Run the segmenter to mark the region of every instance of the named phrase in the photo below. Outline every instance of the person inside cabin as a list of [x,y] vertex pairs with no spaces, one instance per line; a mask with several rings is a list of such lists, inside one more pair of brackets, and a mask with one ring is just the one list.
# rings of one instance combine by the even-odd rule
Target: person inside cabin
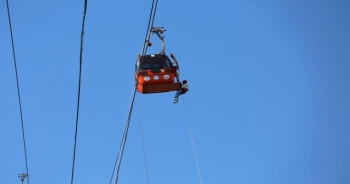
[[178,103],[178,97],[183,94],[185,94],[188,90],[188,85],[187,80],[183,80],[181,88],[177,91],[174,99],[174,104],[177,103]]

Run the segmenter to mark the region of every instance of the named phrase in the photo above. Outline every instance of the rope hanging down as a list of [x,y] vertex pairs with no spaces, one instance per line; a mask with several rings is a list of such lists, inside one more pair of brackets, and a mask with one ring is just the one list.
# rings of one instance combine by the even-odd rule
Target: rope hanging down
[[[126,120],[125,122],[124,129],[119,149],[117,157],[113,171],[110,182],[112,184],[117,184],[118,180],[119,172],[122,159],[126,141],[130,122],[133,108],[136,91],[136,86],[135,88],[136,83],[134,83],[133,92],[131,96],[131,102],[130,102]],[[146,45],[150,35],[149,31],[153,25],[154,20],[158,2],[158,0],[152,0],[152,4],[149,18],[147,28],[146,34],[141,53],[141,56],[145,55],[147,51],[147,47]],[[142,61],[143,60],[139,61],[142,62]]]
[[148,170],[147,163],[146,155],[145,146],[143,132],[141,117],[140,108],[140,102],[137,98],[138,102],[138,110],[139,118],[140,132],[142,140],[143,151],[144,157],[145,171],[146,169],[147,183],[149,184]]
[[13,38],[12,25],[10,16],[10,12],[8,0],[6,0],[8,17],[9,23],[10,32],[12,45],[12,49],[14,61],[15,73],[16,75],[17,91],[19,103],[20,116],[21,122],[22,132],[22,136],[24,149],[25,163],[26,167],[26,171],[27,183],[29,184],[29,176],[27,156],[26,145],[25,137],[24,124],[22,112],[22,107],[20,95],[20,91],[18,75],[16,60],[14,42]]
[[85,20],[87,8],[87,0],[85,0],[84,3],[84,12],[82,23],[81,39],[80,50],[80,63],[79,74],[78,91],[77,107],[76,116],[76,121],[75,134],[74,143],[73,160],[72,169],[71,180],[71,184],[73,184],[74,176],[75,157],[76,153],[76,145],[77,141],[78,125],[79,114],[80,100],[80,96],[81,82],[82,64],[83,48],[83,44],[84,30]]
[[189,121],[187,111],[184,97],[182,97],[184,106],[185,114],[186,114],[186,118],[188,126],[188,128],[191,140],[193,152],[194,154],[196,164],[198,175],[200,182],[200,184],[202,184],[202,180],[201,176],[198,162],[195,149],[193,138],[191,130],[191,126]]

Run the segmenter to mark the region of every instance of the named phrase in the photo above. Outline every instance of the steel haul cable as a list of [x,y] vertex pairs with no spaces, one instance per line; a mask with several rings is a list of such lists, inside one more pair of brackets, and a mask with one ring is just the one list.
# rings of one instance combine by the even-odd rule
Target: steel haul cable
[[[136,91],[136,88],[137,82],[135,82],[134,87],[133,94],[132,92],[131,99],[132,99],[129,105],[129,110],[127,114],[127,117],[125,122],[124,129],[121,141],[120,146],[117,157],[114,167],[112,175],[110,181],[111,184],[116,184],[118,181],[119,172],[122,159],[126,141],[130,122],[133,108]],[[154,6],[155,4],[155,0],[152,0],[152,3],[151,10],[148,22],[146,34],[142,49],[141,56],[145,55],[145,54],[147,50],[147,46],[146,42],[148,41],[149,37],[150,36],[149,31],[153,25],[154,20],[155,18],[155,14],[158,2],[158,0],[156,0],[156,6]],[[140,62],[141,64],[142,62],[142,58]]]
[[77,139],[79,116],[80,98],[81,80],[82,67],[83,45],[84,32],[85,20],[87,8],[87,0],[85,0],[84,3],[84,12],[82,23],[81,39],[80,50],[80,62],[79,73],[78,92],[77,106],[76,117],[75,136],[74,141],[73,160],[72,169],[71,180],[71,184],[73,184],[74,176],[75,157],[76,153],[76,147]]
[[18,75],[16,59],[15,52],[14,42],[13,37],[12,26],[11,22],[9,5],[8,0],[6,0],[8,17],[10,30],[11,39],[12,45],[12,49],[14,61],[15,73],[16,75],[17,91],[19,103],[20,115],[22,131],[22,135],[24,150],[25,159],[26,171],[27,183],[29,184],[29,174],[27,157],[26,144],[25,137],[24,124],[22,112],[22,107],[20,95],[20,91]]
[[115,183],[116,184],[118,180],[119,173],[121,162],[123,156],[123,152],[124,150],[127,137],[128,133],[128,130],[130,123],[133,107],[136,92],[136,88],[134,88],[132,93],[131,98],[132,99],[129,105],[129,107],[125,124],[121,142],[120,145],[120,146],[116,161],[112,175],[110,182],[111,184]]
[[[146,36],[141,55],[142,55],[142,56],[146,54],[147,50],[146,42],[149,40],[149,36],[150,36],[149,32],[150,30],[153,26],[154,21],[157,7],[158,1],[159,0],[156,0],[155,8],[154,5],[154,0],[152,0],[151,12],[150,13],[147,29],[146,34]],[[142,62],[141,60],[140,62]]]

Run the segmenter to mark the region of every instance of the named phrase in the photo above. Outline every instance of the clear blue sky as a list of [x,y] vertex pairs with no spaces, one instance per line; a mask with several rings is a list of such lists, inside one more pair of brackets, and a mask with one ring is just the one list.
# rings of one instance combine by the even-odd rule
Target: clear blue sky
[[[345,0],[303,0],[232,1],[228,0],[206,1],[164,1],[160,0],[154,25],[166,27],[167,54],[173,52],[181,64],[181,78],[189,81],[189,92],[175,106],[172,102],[175,94],[137,95],[119,178],[119,184],[147,183],[140,130],[140,121],[143,128],[149,179],[151,184],[199,183],[186,118],[186,107],[196,149],[203,184],[350,184],[350,2]],[[84,1],[61,1],[45,0],[17,1],[9,0],[19,76],[31,184],[56,184],[69,183],[71,178],[79,65],[80,34]],[[134,63],[145,37],[151,1],[89,1],[86,20],[83,59],[81,100],[74,183],[109,183],[119,146],[133,82]],[[0,6],[0,184],[19,183],[18,174],[25,172],[24,156],[15,75],[5,0]],[[158,51],[160,47],[155,43],[149,53]]]

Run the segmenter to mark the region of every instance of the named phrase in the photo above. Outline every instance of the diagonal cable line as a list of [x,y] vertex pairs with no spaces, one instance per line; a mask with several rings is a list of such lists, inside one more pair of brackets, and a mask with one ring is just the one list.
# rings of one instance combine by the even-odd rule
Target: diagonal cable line
[[20,91],[18,75],[16,58],[15,51],[13,36],[11,19],[10,16],[10,12],[8,0],[6,0],[8,17],[10,30],[12,46],[12,50],[13,54],[15,71],[16,76],[17,90],[18,97],[19,103],[20,116],[21,122],[22,131],[22,135],[24,150],[25,160],[27,179],[27,183],[29,184],[29,176],[27,156],[26,145],[25,137],[24,124],[22,112],[22,107],[20,95]]
[[[147,28],[146,32],[145,41],[142,49],[141,56],[145,55],[147,51],[147,47],[146,44],[149,39],[150,36],[149,31],[153,25],[154,17],[153,11],[155,11],[154,8],[154,4],[155,0],[152,0],[151,10],[150,12]],[[142,60],[139,62],[142,63]],[[158,1],[159,0],[157,0],[156,5]],[[152,21],[152,25],[151,23]]]
[[122,139],[121,141],[119,150],[114,168],[110,182],[112,184],[116,184],[118,181],[119,176],[119,172],[123,155],[127,137],[132,113],[134,103],[136,92],[136,88],[134,87],[131,97],[131,101],[130,102],[126,120],[123,133]]
[[184,110],[185,110],[186,117],[188,128],[188,129],[190,136],[193,152],[196,164],[198,175],[200,183],[201,184],[202,184],[202,179],[201,175],[198,161],[196,152],[194,143],[192,134],[191,129],[190,120],[189,122],[187,111],[184,97],[182,97],[184,106]]
[[151,27],[153,27],[155,17],[158,3],[158,0],[156,0],[156,2],[153,14],[152,20]]
[[141,117],[140,108],[140,103],[139,99],[137,99],[138,101],[138,112],[139,118],[140,132],[142,140],[143,153],[144,159],[145,168],[146,172],[147,182],[149,184],[148,168],[147,163],[146,153],[145,144],[143,132]]
[[84,12],[82,23],[81,39],[80,48],[80,62],[79,73],[78,92],[77,106],[76,117],[75,135],[74,142],[73,160],[72,169],[71,180],[71,184],[73,184],[74,179],[74,175],[76,151],[77,138],[78,128],[79,116],[80,100],[81,82],[82,65],[83,57],[83,44],[84,32],[85,20],[87,8],[87,0],[85,0],[84,3]]
[[[117,157],[114,167],[112,175],[110,181],[111,184],[117,184],[118,180],[119,172],[122,159],[126,141],[130,122],[134,103],[135,97],[136,89],[135,85],[137,85],[137,82],[135,82],[133,92],[131,96],[131,101],[129,105],[129,109],[127,114],[127,118],[125,122],[124,129],[121,141],[120,146]],[[156,6],[154,6],[155,0],[152,0],[151,10],[150,13],[147,28],[145,39],[142,49],[141,56],[145,55],[147,51],[147,46],[146,42],[148,41],[149,37],[150,36],[149,31],[153,25]],[[140,62],[141,64],[142,62],[142,58]],[[156,5],[158,2],[158,0],[157,0]],[[152,21],[152,26],[151,24]]]

